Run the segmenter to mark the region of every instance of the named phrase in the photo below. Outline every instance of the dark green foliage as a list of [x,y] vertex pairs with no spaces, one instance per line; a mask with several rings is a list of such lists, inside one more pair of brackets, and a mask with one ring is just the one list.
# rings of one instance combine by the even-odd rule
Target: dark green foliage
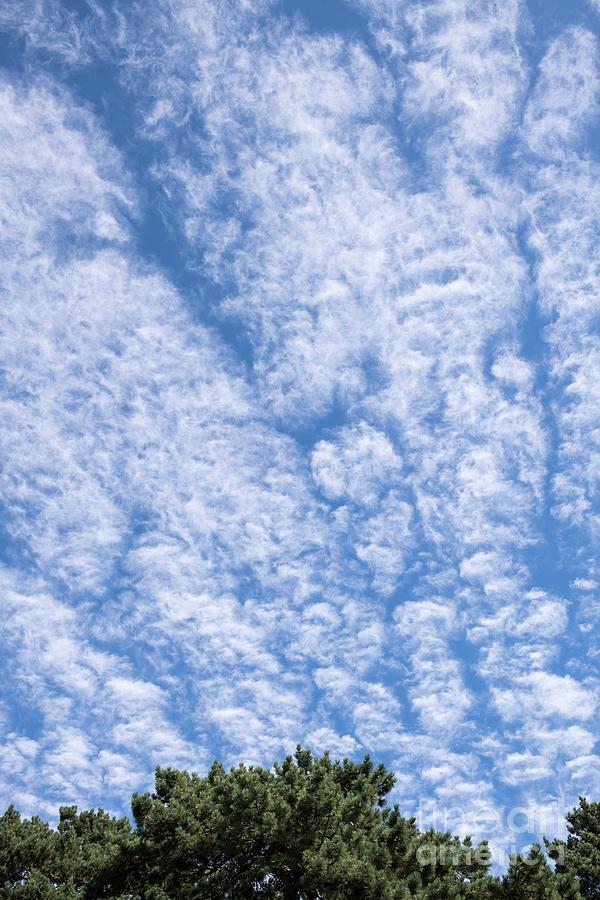
[[[36,817],[25,821],[11,805],[0,819],[0,896],[39,898],[49,897],[53,884],[44,873],[51,872],[54,850],[55,834],[49,826]],[[54,896],[70,896],[67,892],[59,893],[55,891]]]
[[157,769],[155,793],[133,796],[134,829],[127,819],[115,819],[101,810],[78,813],[75,807],[61,807],[59,824],[54,830],[37,818],[26,820],[11,806],[0,820],[0,898],[116,900],[209,900],[259,898],[271,900],[445,900],[577,900],[600,897],[600,806],[583,801],[568,817],[569,839],[547,844],[556,872],[549,864],[541,848],[535,844],[528,856],[515,856],[504,879],[489,876],[489,848],[436,831],[419,832],[414,820],[405,818],[385,801],[395,779],[383,766],[375,766],[367,756],[361,763],[331,760],[328,754],[316,758],[302,748],[272,769],[240,766],[228,772],[216,762],[205,777],[172,769]]
[[[133,813],[147,853],[146,878],[150,884],[160,885],[166,897],[182,897],[253,896],[260,890],[262,897],[317,897],[326,890],[329,896],[393,897],[387,890],[385,875],[390,859],[384,800],[394,781],[382,766],[375,768],[368,758],[361,764],[332,762],[327,755],[315,760],[309,752],[298,750],[295,759],[289,758],[272,771],[257,767],[240,766],[228,773],[218,764],[213,765],[206,778],[170,770],[157,770],[156,794],[133,797]],[[168,860],[167,873],[163,861]]]
[[577,873],[582,898],[600,898],[600,803],[590,803],[584,798],[580,798],[580,804],[566,816],[567,822],[568,837],[566,842],[556,840],[547,843],[549,855],[556,862],[556,872],[566,875],[571,872]]
[[78,813],[76,807],[61,807],[58,828],[54,830],[37,818],[24,820],[12,806],[0,819],[0,897],[44,898],[105,897],[117,898],[129,896],[124,875],[127,871],[127,862],[134,854],[137,840],[127,819],[114,819],[101,810]]
[[173,770],[157,770],[156,794],[133,797],[133,811],[145,854],[145,883],[161,890],[160,898],[236,897],[309,898],[393,898],[414,897],[478,897],[474,885],[486,877],[487,865],[486,853],[442,834],[419,834],[413,820],[406,820],[386,805],[385,798],[393,786],[394,777],[381,766],[375,767],[367,756],[362,763],[332,761],[327,754],[317,758],[302,749],[272,770],[241,766],[228,773],[216,763],[205,778]]
[[546,857],[539,845],[534,844],[527,856],[520,855],[512,859],[507,876],[504,880],[505,895],[516,900],[581,900],[577,881],[573,876],[558,877],[548,864]]

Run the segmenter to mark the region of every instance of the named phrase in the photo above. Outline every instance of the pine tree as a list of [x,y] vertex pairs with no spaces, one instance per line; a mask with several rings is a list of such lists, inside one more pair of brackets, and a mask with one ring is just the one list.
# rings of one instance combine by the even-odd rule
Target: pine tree
[[555,871],[537,844],[527,856],[515,856],[504,880],[489,875],[489,851],[485,843],[479,845],[432,829],[424,832],[387,802],[395,777],[381,765],[375,766],[367,755],[362,762],[333,761],[327,753],[319,758],[301,748],[271,769],[242,765],[227,771],[216,761],[205,777],[165,767],[157,769],[155,792],[133,796],[135,827],[100,810],[78,812],[76,807],[61,807],[58,828],[51,828],[37,817],[25,819],[11,806],[0,819],[0,900],[77,900],[246,900],[253,897],[275,900],[587,900],[600,897],[600,805],[584,801],[568,815],[568,840],[546,842]]
[[507,900],[581,900],[576,880],[569,878],[562,878],[549,866],[545,855],[539,844],[534,844],[527,856],[519,855],[512,859],[507,875],[504,880],[504,894]]
[[332,762],[327,754],[315,759],[308,751],[298,749],[294,758],[290,757],[272,770],[241,765],[227,773],[219,763],[214,764],[205,778],[169,769],[157,769],[155,795],[134,796],[133,810],[145,855],[144,881],[174,898],[262,896],[288,898],[331,896],[352,896],[383,898],[395,896],[387,880],[390,858],[385,825],[388,814],[384,798],[393,785],[393,776],[381,766],[375,767],[367,756],[361,764]]
[[597,900],[600,896],[600,803],[590,803],[585,798],[579,797],[579,806],[566,815],[568,835],[567,842],[556,840],[547,843],[549,855],[556,863],[556,870],[566,878],[577,875],[582,897],[586,900]]
[[11,806],[0,819],[0,898],[16,897],[43,900],[48,897],[69,900],[83,896],[94,897],[129,898],[130,894],[127,890],[127,873],[137,839],[132,833],[129,819],[115,819],[101,810],[77,813],[77,807],[61,807],[58,827],[55,831],[36,817],[26,820]]

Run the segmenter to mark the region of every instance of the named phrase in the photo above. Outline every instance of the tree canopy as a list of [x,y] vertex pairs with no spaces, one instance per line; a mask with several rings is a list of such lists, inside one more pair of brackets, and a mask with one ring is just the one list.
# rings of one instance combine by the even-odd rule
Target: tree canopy
[[567,818],[569,834],[566,842],[547,841],[547,856],[538,844],[527,855],[514,858],[504,879],[490,875],[489,847],[434,830],[420,831],[413,818],[406,818],[386,800],[394,784],[393,774],[366,756],[362,762],[332,760],[327,753],[317,757],[299,747],[296,753],[271,769],[241,765],[228,771],[216,761],[205,777],[171,768],[157,768],[154,792],[132,796],[132,820],[112,817],[102,810],[77,811],[76,806],[62,806],[56,829],[36,817],[25,819],[11,805],[0,819],[0,898],[112,898],[116,900],[175,900],[268,898],[286,900],[488,900],[581,900],[600,897],[600,805],[584,801]]

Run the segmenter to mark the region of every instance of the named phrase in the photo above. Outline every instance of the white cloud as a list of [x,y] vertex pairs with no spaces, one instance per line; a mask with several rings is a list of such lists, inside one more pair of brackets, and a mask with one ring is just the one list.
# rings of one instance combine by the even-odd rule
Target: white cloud
[[592,119],[596,110],[600,84],[597,71],[597,52],[596,41],[591,33],[581,28],[575,28],[565,32],[551,44],[540,66],[538,81],[525,113],[523,124],[524,138],[532,151],[546,158],[561,158],[579,136],[583,125]]
[[568,764],[568,769],[572,772],[573,776],[576,781],[594,785],[596,791],[600,783],[600,757],[596,755],[582,756],[572,760]]
[[512,354],[502,353],[496,360],[492,366],[492,373],[498,380],[519,390],[527,392],[532,389],[535,375],[535,373],[532,365]]
[[314,752],[321,753],[328,751],[333,755],[340,757],[351,756],[357,753],[360,749],[359,743],[350,735],[339,735],[333,730],[326,728],[320,728],[306,735],[306,742],[308,747],[314,750]]
[[517,39],[522,20],[522,8],[518,0],[503,3],[436,0],[426,4],[417,2],[395,3],[388,0],[355,0],[371,20],[373,30],[380,46],[394,59],[399,54],[405,88],[403,92],[406,119],[429,117],[435,144],[456,143],[456,158],[484,152],[500,139],[515,122],[515,111],[525,84],[526,64]]
[[533,672],[530,674],[521,676],[515,680],[515,687],[511,689],[495,689],[493,693],[496,706],[505,720],[510,721],[518,719],[555,717],[567,720],[589,720],[598,706],[597,692],[579,683],[571,676],[561,676],[545,672]]
[[[595,259],[598,230],[595,210],[598,199],[598,167],[583,141],[585,125],[597,109],[598,83],[597,40],[588,32],[579,28],[566,31],[551,44],[541,65],[541,75],[525,116],[535,135],[551,127],[556,138],[548,138],[540,151],[552,157],[552,163],[528,171],[532,191],[529,203],[531,218],[530,245],[537,257],[536,282],[542,314],[549,320],[545,335],[547,341],[550,383],[557,392],[552,410],[558,443],[556,468],[552,474],[553,514],[560,523],[576,531],[578,577],[573,580],[574,587],[588,580],[599,539],[596,499],[598,482],[598,450],[596,436],[600,421],[600,365],[594,332],[597,313],[598,274]],[[582,604],[577,618],[586,619],[586,602]]]
[[387,436],[364,422],[355,427],[342,429],[335,440],[318,442],[312,452],[311,459],[313,478],[326,497],[331,500],[346,498],[354,502],[370,506],[376,503],[382,491],[388,489],[390,481],[395,481],[400,474],[402,462]]
[[504,761],[502,772],[502,779],[508,783],[515,785],[545,779],[553,775],[552,770],[547,761],[543,756],[537,756],[527,752],[509,754]]
[[567,627],[568,621],[567,604],[562,600],[547,597],[543,591],[528,591],[525,596],[529,607],[527,616],[521,621],[515,621],[511,624],[517,637],[526,636],[548,639],[557,637],[564,633]]
[[564,754],[569,757],[589,754],[593,749],[596,743],[596,736],[589,730],[577,725],[572,725],[565,727],[557,727],[555,723],[550,729],[540,725],[535,725],[526,728],[526,739],[528,743],[537,747],[548,756],[559,756]]
[[590,591],[596,590],[598,587],[598,583],[595,579],[582,578],[578,578],[574,580],[573,585],[577,590]]
[[366,562],[373,573],[373,587],[386,593],[393,591],[397,585],[406,567],[406,560],[408,553],[414,546],[414,535],[411,529],[413,515],[411,507],[393,491],[381,502],[377,515],[369,517],[360,528],[356,548],[357,557]]
[[394,616],[397,622],[397,630],[410,655],[412,674],[409,696],[414,710],[419,715],[424,731],[434,734],[455,732],[463,726],[467,714],[473,703],[473,699],[462,678],[461,662],[450,653],[449,640],[460,632],[460,615],[454,604],[445,601],[410,601],[397,607]]

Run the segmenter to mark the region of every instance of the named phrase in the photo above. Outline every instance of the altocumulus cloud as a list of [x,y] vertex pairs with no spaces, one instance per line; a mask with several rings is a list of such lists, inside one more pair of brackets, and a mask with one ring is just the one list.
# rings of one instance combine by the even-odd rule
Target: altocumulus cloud
[[341,754],[373,753],[398,771],[397,795],[407,812],[426,798],[468,816],[513,805],[547,807],[560,784],[567,803],[579,793],[600,794],[597,650],[600,435],[598,47],[598,3],[553,4],[542,18],[538,3],[483,0],[331,0],[257,0],[52,3],[23,1],[0,13],[4,59],[0,80],[1,347],[2,639],[3,681],[0,793],[26,810],[51,812],[63,800],[122,809],[131,790],[147,787],[156,761],[203,769],[212,758],[269,763],[300,741]]

